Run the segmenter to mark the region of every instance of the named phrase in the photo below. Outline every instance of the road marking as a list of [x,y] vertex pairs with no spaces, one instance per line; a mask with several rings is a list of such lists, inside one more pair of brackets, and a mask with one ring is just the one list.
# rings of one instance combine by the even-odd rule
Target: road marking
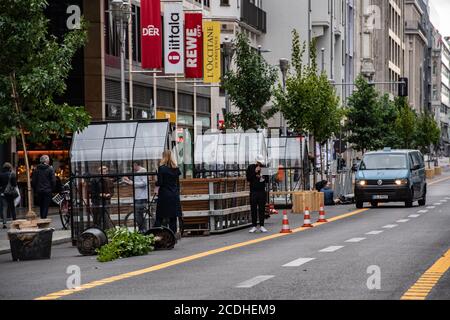
[[348,240],[347,240],[344,242],[355,243],[360,242],[366,239],[367,238],[353,238]]
[[383,232],[382,230],[376,230],[378,231],[372,231],[365,234],[367,235],[377,235]]
[[[305,228],[301,227],[299,228],[293,229],[291,234],[283,234],[279,233],[254,239],[249,241],[238,243],[232,245],[219,248],[208,251],[202,252],[156,265],[146,268],[127,273],[117,275],[113,277],[107,278],[100,281],[95,281],[82,285],[76,290],[63,290],[51,293],[47,295],[36,298],[34,300],[48,300],[55,299],[74,294],[74,293],[103,285],[102,281],[114,279],[112,282],[120,281],[129,278],[149,273],[196,260],[216,254],[229,251],[235,249],[240,248],[274,239],[292,235],[296,233],[311,230],[311,228]],[[328,218],[328,223],[339,220],[369,211],[369,208],[357,210],[330,218]],[[313,223],[313,226],[318,227],[327,224],[325,223]]]
[[315,258],[301,258],[297,259],[282,266],[285,267],[297,267],[302,265],[313,260],[315,260]]
[[428,183],[429,186],[442,182],[449,180],[450,180],[450,177],[449,177],[442,179]]
[[408,216],[408,217],[412,218],[416,218],[420,217],[420,214],[413,214]]
[[411,220],[409,219],[402,219],[400,220],[395,221],[398,223],[405,223]]
[[430,206],[428,207],[426,208],[428,209],[435,209],[435,206]]
[[429,211],[427,210],[422,210],[418,211],[418,213],[423,214],[423,213],[427,213]]
[[438,206],[442,205],[442,203],[434,203],[433,206]]
[[268,280],[275,277],[272,275],[265,275],[267,276],[261,275],[263,276],[258,276],[243,282],[237,285],[236,288],[250,288],[257,285],[258,284]]
[[398,225],[395,224],[392,224],[384,226],[381,228],[390,229],[397,227]]
[[449,201],[445,199],[441,200],[440,201],[440,202],[445,203],[446,203]]
[[320,252],[325,252],[329,253],[330,252],[334,252],[344,247],[345,246],[332,246],[325,248],[319,251]]
[[439,259],[419,278],[417,282],[408,289],[401,298],[401,300],[425,300],[426,298],[434,287],[439,281],[441,277],[445,274],[450,267],[450,250],[449,250]]

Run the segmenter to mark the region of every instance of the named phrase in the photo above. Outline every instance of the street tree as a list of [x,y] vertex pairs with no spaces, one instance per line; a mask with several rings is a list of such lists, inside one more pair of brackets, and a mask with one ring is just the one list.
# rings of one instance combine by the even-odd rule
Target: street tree
[[425,111],[418,116],[417,123],[417,128],[415,136],[415,145],[423,154],[427,154],[431,155],[432,151],[432,146],[436,146],[439,144],[441,133],[440,129],[433,117],[429,112]]
[[235,51],[234,60],[235,70],[231,70],[226,73],[223,78],[223,87],[228,93],[231,101],[238,110],[237,112],[231,112],[225,115],[225,123],[227,127],[241,128],[245,131],[251,129],[267,128],[267,120],[271,118],[276,112],[275,108],[271,107],[266,110],[262,110],[272,97],[273,91],[273,87],[277,79],[277,74],[274,67],[270,66],[256,50],[250,46],[248,37],[243,33],[239,33],[234,41]]
[[90,120],[89,116],[82,107],[73,107],[65,103],[61,104],[56,103],[54,98],[63,94],[66,89],[65,81],[71,69],[72,58],[78,49],[83,46],[87,38],[86,24],[81,21],[79,28],[68,32],[60,40],[48,33],[48,19],[44,16],[44,11],[48,4],[45,0],[0,1],[0,41],[2,48],[0,55],[0,142],[4,142],[14,137],[20,137],[24,150],[27,180],[28,196],[28,210],[27,217],[35,217],[32,207],[32,201],[30,177],[30,169],[27,152],[27,140],[35,142],[44,142],[49,140],[50,133],[62,136],[67,132],[74,132],[87,126]]
[[417,127],[417,115],[411,108],[406,97],[398,97],[394,100],[398,111],[397,118],[395,122],[395,130],[400,143],[399,146],[400,148],[409,149],[415,147],[415,138]]
[[379,110],[379,95],[374,86],[368,83],[368,81],[361,75],[359,75],[355,82],[355,90],[348,100],[347,121],[346,128],[348,132],[348,142],[352,144],[355,149],[364,153],[369,150],[375,149],[383,144],[380,134],[380,126],[382,122]]
[[398,111],[394,103],[390,98],[387,93],[379,98],[379,103],[378,107],[379,113],[381,119],[379,126],[379,134],[380,140],[376,140],[380,142],[375,148],[380,149],[386,147],[397,148],[400,146],[400,142],[397,133],[395,129],[395,122],[398,115]]

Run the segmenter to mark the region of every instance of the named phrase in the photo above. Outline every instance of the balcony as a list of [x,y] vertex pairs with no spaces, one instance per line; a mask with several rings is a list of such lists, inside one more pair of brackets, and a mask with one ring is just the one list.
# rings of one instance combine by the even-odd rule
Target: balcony
[[414,33],[418,33],[423,37],[425,42],[427,41],[427,31],[425,26],[420,22],[416,20],[414,21],[405,21],[405,33],[408,34]]
[[248,0],[242,0],[241,15],[241,21],[261,32],[266,34],[266,12],[256,6]]

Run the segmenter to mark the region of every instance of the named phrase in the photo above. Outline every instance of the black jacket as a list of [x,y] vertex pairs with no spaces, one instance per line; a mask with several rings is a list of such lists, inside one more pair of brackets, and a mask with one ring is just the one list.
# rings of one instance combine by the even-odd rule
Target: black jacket
[[11,180],[10,182],[13,187],[16,187],[17,185],[17,179],[15,173],[12,172],[8,170],[4,169],[0,174],[0,193],[3,193],[5,189],[8,184],[9,178],[11,174]]
[[268,175],[263,175],[263,180],[261,183],[261,175],[260,177],[261,172],[257,175],[256,171],[255,173],[256,165],[257,164],[252,164],[247,168],[246,175],[247,180],[250,184],[250,192],[265,192],[266,190],[266,184],[268,183],[269,179]]
[[181,205],[180,201],[179,178],[181,174],[179,168],[170,168],[166,166],[160,166],[158,169],[157,180],[156,184],[159,188],[156,213],[158,217],[165,218],[171,218],[178,217],[182,216]]
[[54,171],[52,167],[46,164],[39,164],[33,172],[32,177],[32,186],[35,192],[42,193],[52,193],[55,188],[56,184],[56,179]]

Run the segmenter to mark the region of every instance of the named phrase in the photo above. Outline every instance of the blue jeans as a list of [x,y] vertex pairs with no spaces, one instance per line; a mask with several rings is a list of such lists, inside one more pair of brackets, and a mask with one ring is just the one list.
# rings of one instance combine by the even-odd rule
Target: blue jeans
[[140,232],[142,232],[142,233],[146,231],[147,227],[145,224],[144,213],[145,204],[146,204],[148,200],[146,199],[137,199],[135,200],[136,216],[135,214],[136,219],[136,223]]

